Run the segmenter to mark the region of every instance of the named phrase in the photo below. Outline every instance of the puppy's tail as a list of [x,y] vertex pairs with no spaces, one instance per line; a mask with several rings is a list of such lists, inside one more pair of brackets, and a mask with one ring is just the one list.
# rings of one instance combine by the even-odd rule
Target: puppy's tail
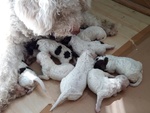
[[139,73],[139,77],[136,83],[130,83],[130,86],[134,86],[133,87],[137,86],[141,83],[143,78],[142,73]]
[[67,96],[68,98],[67,93],[61,93],[56,102],[55,102],[50,110],[51,111],[55,108],[61,103],[63,103],[66,99],[67,101]]
[[44,92],[46,92],[46,89],[44,84],[42,80],[38,77],[36,77],[35,80],[41,87]]

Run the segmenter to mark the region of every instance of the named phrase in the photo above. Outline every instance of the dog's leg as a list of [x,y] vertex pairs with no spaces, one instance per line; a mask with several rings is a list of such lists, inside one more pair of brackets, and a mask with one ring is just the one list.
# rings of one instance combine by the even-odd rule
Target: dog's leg
[[103,92],[101,92],[97,94],[97,100],[95,109],[96,113],[100,112],[100,110],[101,104],[104,98],[103,96]]
[[[12,93],[15,89],[16,83],[17,85],[18,72],[18,68],[19,64],[21,61],[23,57],[23,55],[22,46],[18,45],[15,44],[8,41],[4,41],[3,44],[2,48],[0,50],[0,58],[1,56],[0,61],[0,112],[4,109],[2,108],[6,106],[5,105],[9,103],[9,99],[10,100],[12,96],[11,95]],[[15,97],[17,96],[13,96]],[[16,98],[12,98],[14,99]]]

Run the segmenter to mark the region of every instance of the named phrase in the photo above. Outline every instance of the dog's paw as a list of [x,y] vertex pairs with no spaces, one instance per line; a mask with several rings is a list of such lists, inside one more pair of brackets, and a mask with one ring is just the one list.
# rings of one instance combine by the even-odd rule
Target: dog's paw
[[108,37],[109,36],[115,36],[116,35],[118,31],[116,25],[115,24],[110,22],[106,20],[103,20],[102,23],[102,27],[105,31]]

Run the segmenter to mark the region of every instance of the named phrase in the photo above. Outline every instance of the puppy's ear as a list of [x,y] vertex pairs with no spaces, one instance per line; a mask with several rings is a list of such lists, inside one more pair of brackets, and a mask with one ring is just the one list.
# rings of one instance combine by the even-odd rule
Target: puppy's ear
[[70,36],[66,36],[61,42],[62,44],[67,45],[68,45],[68,44],[70,41],[72,37]]
[[[104,72],[106,68],[106,66],[108,62],[104,60],[100,60],[96,61],[96,63],[94,64],[94,68],[103,70]],[[106,60],[107,60],[107,59],[106,58]]]
[[106,66],[108,62],[108,57],[105,57],[104,62]]

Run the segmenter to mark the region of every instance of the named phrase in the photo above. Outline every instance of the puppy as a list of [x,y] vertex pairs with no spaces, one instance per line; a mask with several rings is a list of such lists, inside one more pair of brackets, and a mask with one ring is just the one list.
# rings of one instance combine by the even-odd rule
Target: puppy
[[98,26],[91,26],[82,31],[76,36],[79,36],[82,40],[89,41],[98,40],[99,41],[105,39],[107,36],[106,32],[100,27]]
[[92,42],[81,40],[83,39],[79,39],[81,38],[77,36],[71,36],[73,37],[69,37],[63,38],[65,39],[60,42],[66,45],[71,45],[73,49],[74,52],[79,56],[80,56],[82,52],[86,50],[90,50],[94,51],[97,55],[104,55],[104,53],[105,53],[107,49],[112,49],[116,46],[113,45],[105,44],[98,41],[92,41]]
[[41,67],[42,65],[42,69],[43,75],[38,76],[40,77],[40,78],[45,80],[49,80],[50,77],[51,79],[61,81],[62,79],[63,78],[67,75],[72,71],[74,67],[73,65],[68,63],[64,63],[59,65],[55,64],[51,58],[50,59],[50,54],[45,52],[39,52],[37,56],[37,62],[40,63]]
[[51,55],[59,59],[61,63],[69,63],[69,62],[72,58],[72,53],[70,49],[60,43],[57,42],[53,40],[47,39],[41,39],[37,41],[37,45],[35,46],[39,49],[38,50],[46,52],[50,52]]
[[59,104],[65,101],[66,100],[75,100],[79,99],[82,95],[84,90],[86,87],[87,82],[86,81],[88,72],[93,68],[94,62],[94,57],[96,57],[96,54],[87,50],[83,52],[79,58],[78,57],[77,63],[74,69],[64,78],[62,80],[60,84],[60,87],[61,93],[56,102],[55,102],[50,110],[51,111]]
[[96,69],[92,69],[88,74],[87,80],[89,89],[96,94],[97,94],[97,96],[96,109],[95,107],[96,112],[100,112],[100,107],[102,102],[104,98],[108,98],[114,95],[115,95],[122,90],[126,88],[129,84],[129,82],[126,76],[122,75],[119,75],[114,78],[109,78],[107,77],[111,77],[113,76],[108,74],[108,73],[101,71],[103,70]]
[[129,84],[132,86],[137,86],[141,83],[142,79],[142,63],[133,59],[125,57],[119,57],[111,55],[107,55],[105,56],[100,56],[96,58],[96,62],[94,66],[94,68],[98,68],[111,73],[114,73],[115,71],[120,74],[126,75],[130,82],[133,82]]
[[18,71],[20,75],[19,76],[19,80],[18,81],[20,85],[28,90],[29,91],[26,93],[31,93],[35,87],[35,81],[40,84],[40,85],[44,92],[46,92],[46,89],[44,84],[42,80],[38,77],[37,77],[36,73],[32,70],[23,62],[22,62],[19,67],[19,70]]
[[32,40],[24,44],[24,46],[26,50],[25,58],[25,62],[29,65],[33,63],[36,59],[35,59],[37,54],[39,51],[38,52],[36,45],[37,45],[37,41],[39,40],[36,40],[32,39]]

